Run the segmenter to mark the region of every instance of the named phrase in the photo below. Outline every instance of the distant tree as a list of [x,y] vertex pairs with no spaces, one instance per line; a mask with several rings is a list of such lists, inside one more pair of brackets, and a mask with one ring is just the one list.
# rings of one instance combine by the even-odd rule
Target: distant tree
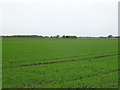
[[53,38],[53,36],[50,36],[50,38]]
[[69,36],[64,37],[67,38],[69,38]]
[[77,36],[72,36],[73,38],[77,38]]
[[77,36],[65,36],[65,38],[77,38]]
[[64,34],[62,38],[66,38],[66,36]]
[[112,35],[108,35],[108,38],[112,38],[113,36]]
[[60,38],[60,35],[57,35],[56,38]]

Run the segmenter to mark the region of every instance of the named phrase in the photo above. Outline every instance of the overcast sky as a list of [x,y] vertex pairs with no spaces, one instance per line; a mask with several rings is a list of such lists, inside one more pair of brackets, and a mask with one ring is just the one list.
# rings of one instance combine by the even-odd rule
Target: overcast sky
[[68,35],[87,36],[106,36],[110,34],[114,35],[118,35],[118,1],[120,0],[1,0],[0,3],[0,31],[1,29],[3,35],[22,34],[29,34],[48,35]]

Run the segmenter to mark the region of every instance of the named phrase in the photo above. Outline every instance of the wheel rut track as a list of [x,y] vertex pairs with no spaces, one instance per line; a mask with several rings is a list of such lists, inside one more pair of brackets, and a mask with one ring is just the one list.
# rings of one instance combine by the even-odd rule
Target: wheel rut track
[[31,66],[42,65],[55,64],[59,63],[72,62],[83,60],[95,59],[99,58],[103,58],[113,56],[120,55],[118,54],[113,54],[109,55],[104,55],[92,57],[88,58],[76,59],[72,60],[60,61],[52,62],[40,63],[30,64],[22,65],[14,66],[10,66],[10,68],[15,67],[27,67]]
[[[77,58],[82,57],[80,58],[91,55],[96,55],[94,54],[87,54],[85,55],[77,55],[64,57],[51,58],[45,58],[37,60],[36,59],[35,61],[40,61],[51,60],[55,60],[66,59],[70,59],[74,58],[72,59],[79,57]],[[16,63],[23,62],[27,62],[25,60],[21,60],[23,61],[13,61],[9,63]],[[106,53],[110,53],[112,52],[108,52]],[[34,61],[34,60],[29,60],[32,61]],[[105,52],[104,54],[106,54]],[[29,62],[28,60],[27,63],[28,62]]]

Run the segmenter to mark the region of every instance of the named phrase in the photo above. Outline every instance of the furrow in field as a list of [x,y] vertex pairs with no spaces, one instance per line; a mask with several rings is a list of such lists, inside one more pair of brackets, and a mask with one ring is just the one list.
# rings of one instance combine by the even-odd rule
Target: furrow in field
[[70,62],[78,61],[83,60],[95,59],[99,58],[103,58],[117,55],[119,54],[112,54],[110,55],[104,55],[92,57],[88,58],[76,59],[72,60],[62,61],[51,62],[41,63],[29,64],[16,66],[9,66],[12,67],[26,67],[31,66],[40,65],[53,64],[61,63]]

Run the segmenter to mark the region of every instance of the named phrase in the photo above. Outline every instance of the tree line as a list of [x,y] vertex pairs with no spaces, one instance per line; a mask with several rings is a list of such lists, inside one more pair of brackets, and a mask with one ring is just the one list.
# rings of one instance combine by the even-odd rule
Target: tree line
[[53,36],[49,36],[35,35],[18,35],[4,36],[3,34],[2,38],[120,38],[120,36],[115,36],[109,35],[106,37],[101,36],[99,37],[92,37],[84,36],[86,37],[78,36],[80,37],[73,35],[65,35],[61,36],[59,35]]

